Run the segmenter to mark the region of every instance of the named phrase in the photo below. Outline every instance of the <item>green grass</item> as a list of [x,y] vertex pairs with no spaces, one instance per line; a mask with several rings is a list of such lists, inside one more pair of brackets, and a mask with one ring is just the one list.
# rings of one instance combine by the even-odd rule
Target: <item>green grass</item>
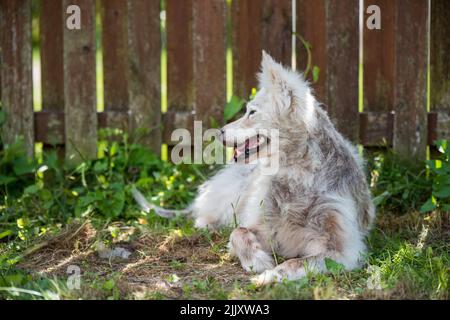
[[[213,276],[204,274],[198,269],[195,276],[184,271],[189,268],[186,262],[174,260],[170,261],[164,279],[171,285],[170,289],[141,288],[134,290],[128,285],[128,277],[113,271],[100,275],[94,272],[83,273],[81,289],[70,290],[67,285],[67,276],[45,277],[24,271],[14,267],[2,272],[0,279],[0,297],[11,299],[162,299],[175,297],[181,299],[364,299],[448,299],[449,282],[448,269],[450,264],[448,242],[441,236],[442,218],[436,214],[425,217],[416,215],[406,218],[399,218],[383,213],[378,226],[369,237],[369,253],[366,267],[350,272],[336,270],[328,274],[310,274],[305,278],[296,281],[277,284],[262,288],[257,288],[241,277],[233,281],[234,274],[229,275],[230,283],[225,283]],[[215,235],[193,229],[191,224],[186,221],[179,221],[175,230],[180,230],[181,237],[189,238],[196,235],[203,237],[205,241]],[[158,233],[167,237],[173,233],[174,225],[166,221],[153,222],[142,231],[146,233]],[[210,251],[224,252],[228,231],[218,235],[221,244],[216,248],[211,244]],[[368,283],[374,283],[375,287],[370,287]]]
[[[334,268],[327,274],[310,274],[301,280],[259,288],[254,287],[238,262],[228,256],[226,249],[230,228],[214,233],[193,228],[192,221],[180,217],[171,221],[139,211],[131,196],[130,187],[134,184],[157,204],[169,207],[184,207],[195,195],[196,188],[214,169],[204,166],[175,166],[160,160],[144,148],[129,141],[126,135],[107,130],[101,134],[99,158],[74,167],[62,167],[53,154],[44,154],[40,161],[29,161],[25,156],[20,142],[0,151],[0,299],[163,299],[167,298],[218,299],[258,299],[370,299],[375,298],[398,299],[448,299],[450,258],[449,233],[449,214],[441,211],[425,214],[418,213],[418,209],[431,193],[430,173],[417,174],[418,168],[402,162],[393,155],[374,156],[370,163],[372,189],[379,202],[377,223],[368,239],[368,254],[363,268],[349,272]],[[111,247],[119,246],[130,249],[133,253],[129,261],[104,261],[98,257],[98,243]],[[68,289],[66,268],[71,264],[79,266],[83,271],[80,289]],[[375,280],[376,288],[370,288],[371,279]]]

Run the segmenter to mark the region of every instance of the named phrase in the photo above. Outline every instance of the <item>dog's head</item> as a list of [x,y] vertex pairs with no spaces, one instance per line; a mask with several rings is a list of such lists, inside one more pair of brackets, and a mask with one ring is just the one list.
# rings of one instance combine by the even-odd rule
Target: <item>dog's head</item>
[[247,103],[246,112],[240,119],[228,124],[221,129],[220,139],[227,147],[234,147],[234,157],[235,163],[243,159],[247,163],[259,158],[273,155],[278,148],[279,139],[291,139],[286,131],[297,130],[300,134],[314,124],[314,99],[307,83],[302,76],[291,70],[286,69],[280,64],[276,62],[263,50],[261,68],[259,76],[259,90],[253,99]]

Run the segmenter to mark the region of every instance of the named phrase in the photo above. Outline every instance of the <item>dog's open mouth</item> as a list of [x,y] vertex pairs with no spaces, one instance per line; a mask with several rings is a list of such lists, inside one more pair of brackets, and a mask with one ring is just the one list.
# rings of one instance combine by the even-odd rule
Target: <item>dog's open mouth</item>
[[234,148],[233,158],[236,163],[240,160],[245,159],[245,162],[248,163],[249,159],[255,155],[258,157],[261,150],[269,145],[270,139],[262,135],[258,134],[256,136],[246,139],[245,142],[239,145],[235,145]]

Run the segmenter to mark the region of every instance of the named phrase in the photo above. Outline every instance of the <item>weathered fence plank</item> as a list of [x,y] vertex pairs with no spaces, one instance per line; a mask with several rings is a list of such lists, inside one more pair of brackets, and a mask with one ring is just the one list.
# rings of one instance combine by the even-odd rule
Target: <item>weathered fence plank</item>
[[[360,138],[361,143],[367,146],[378,146],[382,145],[384,140],[390,145],[392,145],[392,136],[393,114],[391,114],[392,108],[394,104],[394,98],[395,78],[394,57],[395,37],[394,33],[395,19],[395,1],[389,0],[366,0],[364,3],[364,23],[362,27],[364,40],[363,61],[364,67],[363,90],[364,103],[363,108],[365,112],[369,112],[379,120],[369,122],[361,127]],[[366,11],[370,5],[375,5],[379,6],[381,13],[381,29],[369,29],[365,26],[369,15]]]
[[[95,32],[95,1],[91,0],[63,0],[64,13],[70,5],[78,5],[81,11],[81,28],[72,30],[64,26],[63,42],[64,44],[64,74],[65,130],[66,160],[70,163],[76,163],[85,158],[87,159],[96,157],[97,153],[97,136],[96,103]],[[71,14],[64,14],[66,18]]]
[[291,65],[292,49],[292,15],[291,0],[283,0],[279,1],[269,0],[262,1],[246,0],[237,0],[232,2],[232,10],[231,15],[232,19],[233,53],[233,93],[240,97],[246,98],[250,95],[251,89],[257,86],[257,81],[256,74],[259,70],[261,55],[263,49],[273,56],[275,60],[289,66]]
[[30,156],[33,154],[34,144],[32,84],[32,54],[31,31],[31,0],[0,0],[0,70],[2,82],[1,99],[3,108],[6,113],[6,122],[3,126],[3,131],[2,133],[5,143],[12,143],[18,135],[23,136],[27,151]]
[[395,74],[394,107],[395,115],[393,144],[394,150],[406,157],[424,159],[426,155],[427,137],[426,83],[427,75],[428,25],[428,1],[419,1],[397,0],[395,4]]
[[359,23],[358,15],[359,11],[359,4],[357,0],[346,0],[338,2],[332,1],[325,2],[327,23],[327,53],[329,62],[327,68],[326,80],[327,90],[327,101],[330,115],[334,119],[338,129],[349,139],[355,142],[358,141],[359,132],[358,115],[358,91],[359,41],[358,37]]
[[[325,103],[326,96],[325,83],[327,72],[327,59],[325,47],[326,45],[326,17],[325,2],[321,0],[317,1],[307,0],[297,0],[297,25],[296,29],[297,33],[297,37],[296,42],[297,46],[296,55],[297,60],[296,62],[297,68],[301,73],[308,69],[307,79],[312,82],[316,96],[321,102]],[[316,65],[319,69],[319,76],[315,84],[313,82],[312,69]],[[310,44],[309,54],[305,43]]]
[[[47,0],[41,0],[39,8],[40,38],[41,79],[42,97],[42,112],[53,111],[64,111],[64,87],[63,46],[63,29],[64,25],[63,18],[63,9],[61,1]],[[60,159],[64,159],[65,152],[64,149],[64,138],[59,140],[60,137],[56,136],[52,128],[58,125],[59,118],[50,118],[49,123],[50,128],[46,133],[46,139],[43,146],[44,150],[56,149]],[[35,124],[35,140],[38,141],[38,128]]]
[[43,142],[45,146],[45,144],[64,145],[65,141],[65,134],[64,111],[41,111],[39,112],[35,112],[34,117],[34,136],[36,142]]
[[431,12],[430,67],[431,76],[430,91],[430,107],[436,126],[435,130],[430,132],[429,139],[430,144],[437,139],[450,139],[450,47],[450,21],[447,16],[450,12],[450,2],[445,0],[433,0],[431,3]]
[[194,100],[196,119],[203,121],[203,126],[207,127],[211,124],[210,119],[213,118],[220,124],[223,117],[223,109],[226,102],[226,2],[222,0],[197,0],[193,2],[193,41],[194,55],[193,68],[195,90],[194,95]]
[[41,67],[42,95],[42,102],[43,110],[62,110],[64,107],[63,62],[63,8],[61,1],[45,0],[41,0],[39,9],[40,19],[40,45]]
[[167,53],[168,106],[168,110],[184,111],[193,109],[194,84],[193,83],[193,59],[192,26],[193,19],[192,0],[181,1],[173,0],[166,0],[166,7]]
[[[358,99],[358,67],[359,47],[358,43],[359,25],[359,0],[328,1],[320,0],[300,0],[297,5],[297,33],[312,46],[312,65],[317,65],[320,69],[318,83],[315,87],[319,101],[325,103],[331,117],[339,130],[348,138],[353,141],[358,141],[359,132]],[[298,64],[300,70],[305,68],[305,54],[300,53],[305,50],[302,41],[297,41],[299,47]]]
[[[128,63],[127,4],[124,0],[102,0],[102,34],[104,82],[104,100],[105,110],[112,111],[127,111],[129,99],[128,94],[128,85],[127,81]],[[105,119],[108,127],[120,128],[127,132],[128,122],[126,118],[121,121],[114,117]]]
[[232,2],[232,14],[231,12],[232,24],[233,74],[233,94],[245,99],[249,97],[252,88],[257,86],[257,79],[256,74],[259,70],[261,58],[262,45],[261,40],[261,27],[262,23],[261,10],[261,3],[249,0],[238,0]]
[[265,0],[261,2],[262,16],[261,15],[262,22],[261,34],[262,36],[262,48],[272,55],[275,60],[284,64],[290,66],[292,61],[292,1],[286,0]]
[[[164,123],[164,142],[171,143],[170,139],[171,133],[177,126],[183,124],[192,126],[194,107],[194,88],[193,65],[193,17],[192,0],[179,1],[177,0],[166,0],[166,21],[167,43],[167,84],[168,108],[166,118],[171,120]],[[182,126],[182,128],[187,128],[187,126]]]
[[[0,104],[1,106],[2,92],[2,80],[1,76],[2,72],[1,71],[1,66],[0,69]],[[1,42],[0,45],[0,62],[2,61],[1,58]],[[0,144],[0,151],[2,147]]]
[[160,16],[160,1],[132,0],[128,0],[128,30],[129,70],[128,77],[130,121],[130,126],[136,142],[140,142],[150,147],[155,153],[159,154],[161,149],[161,114],[160,65],[161,49]]

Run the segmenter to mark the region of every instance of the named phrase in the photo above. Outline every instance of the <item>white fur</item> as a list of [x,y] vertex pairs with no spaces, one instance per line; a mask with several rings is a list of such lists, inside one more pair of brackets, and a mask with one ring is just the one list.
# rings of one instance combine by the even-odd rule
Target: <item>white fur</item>
[[253,178],[256,166],[252,165],[227,165],[227,166],[201,186],[198,195],[193,203],[192,210],[195,220],[195,226],[199,228],[219,228],[233,223],[234,213],[239,212],[245,200],[245,196],[249,192],[248,185]]

